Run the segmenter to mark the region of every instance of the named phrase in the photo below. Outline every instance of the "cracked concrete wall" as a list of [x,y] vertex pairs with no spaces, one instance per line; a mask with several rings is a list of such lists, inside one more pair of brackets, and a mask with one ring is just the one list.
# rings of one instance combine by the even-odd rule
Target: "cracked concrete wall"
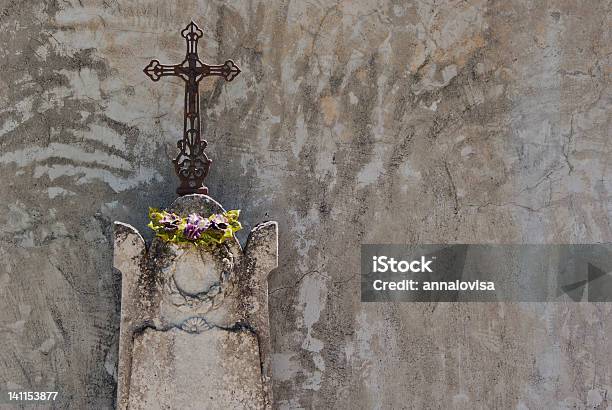
[[146,207],[170,204],[176,184],[170,163],[181,128],[183,89],[179,80],[150,81],[141,71],[151,58],[178,63],[185,54],[179,32],[193,17],[206,33],[199,53],[207,63],[235,59],[243,73],[230,84],[214,81],[202,82],[203,112],[214,162],[208,181],[212,196],[228,208],[242,208],[246,231],[257,222],[274,218],[280,225],[280,266],[270,280],[273,363],[276,401],[280,408],[564,408],[607,407],[606,395],[612,385],[612,307],[605,304],[362,304],[359,300],[359,244],[377,242],[418,243],[586,243],[612,240],[609,177],[610,145],[610,2],[541,1],[524,0],[419,2],[369,1],[192,1],[160,2],[152,0],[67,1],[5,0],[0,4],[0,235],[0,341],[0,390],[33,390],[39,387],[59,389],[58,408],[111,408],[114,400],[120,278],[112,269],[111,221],[123,220],[146,232]]

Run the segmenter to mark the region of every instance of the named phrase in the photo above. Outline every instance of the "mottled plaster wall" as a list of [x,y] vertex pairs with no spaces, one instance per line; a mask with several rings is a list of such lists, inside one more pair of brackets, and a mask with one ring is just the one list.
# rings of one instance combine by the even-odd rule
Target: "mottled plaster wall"
[[359,244],[371,242],[568,243],[611,241],[610,119],[610,6],[608,1],[459,1],[431,2],[355,1],[335,2],[180,1],[57,1],[3,0],[0,4],[0,258],[0,390],[50,388],[60,390],[60,408],[108,408],[113,406],[118,323],[119,277],[111,268],[110,224],[116,219],[131,223],[145,233],[146,207],[170,204],[176,184],[170,165],[181,124],[183,90],[179,80],[148,81],[141,70],[151,58],[177,63],[185,54],[179,31],[193,17],[206,32],[200,55],[211,63],[233,58],[243,71],[231,84],[209,81],[202,83],[207,133],[214,162],[209,180],[212,195],[228,208],[242,208],[247,228],[264,219],[280,221],[281,265],[270,281],[276,401],[281,408],[395,408],[518,409],[606,407],[605,392],[612,390],[612,307],[604,304],[361,304],[359,300]]

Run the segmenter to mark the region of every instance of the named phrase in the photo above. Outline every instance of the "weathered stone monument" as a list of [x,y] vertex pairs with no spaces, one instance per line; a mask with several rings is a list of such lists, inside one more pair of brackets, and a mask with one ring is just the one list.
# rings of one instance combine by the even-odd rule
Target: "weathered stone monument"
[[[178,192],[181,196],[164,211],[163,230],[167,225],[170,233],[156,236],[148,248],[136,229],[127,224],[116,222],[114,236],[114,265],[122,274],[122,286],[117,408],[124,409],[270,408],[272,399],[269,372],[269,333],[267,275],[277,264],[278,243],[276,222],[261,223],[250,232],[244,251],[233,234],[219,239],[228,226],[223,207],[208,195],[203,183],[211,162],[203,151],[207,144],[200,134],[198,83],[204,76],[219,75],[230,81],[241,71],[231,60],[220,66],[208,66],[198,59],[196,46],[203,32],[192,22],[182,33],[187,42],[187,56],[183,63],[167,67],[154,60],[144,70],[155,81],[166,75],[177,75],[186,80],[184,135],[178,146],[180,153],[173,162],[181,183]],[[199,246],[196,240],[201,232],[210,232],[215,241],[211,246]],[[188,242],[175,240],[180,232]]]

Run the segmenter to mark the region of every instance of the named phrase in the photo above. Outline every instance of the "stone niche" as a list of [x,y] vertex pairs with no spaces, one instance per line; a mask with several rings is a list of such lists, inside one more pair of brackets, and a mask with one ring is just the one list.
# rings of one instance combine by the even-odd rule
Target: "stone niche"
[[[278,264],[277,222],[266,222],[258,225],[251,231],[244,250],[234,237],[211,250],[194,246],[179,246],[154,238],[148,250],[139,232],[128,224],[116,222],[114,234],[114,265],[122,274],[122,285],[117,408],[122,409],[146,409],[271,408],[272,392],[270,381],[270,353],[267,276]],[[205,195],[187,195],[177,199],[167,210],[182,215],[194,213],[204,215],[225,212],[219,203]]]

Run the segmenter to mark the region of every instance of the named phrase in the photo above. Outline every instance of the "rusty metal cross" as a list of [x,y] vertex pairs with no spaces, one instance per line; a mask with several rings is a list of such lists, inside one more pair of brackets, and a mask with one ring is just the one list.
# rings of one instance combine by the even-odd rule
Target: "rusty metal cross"
[[176,171],[181,183],[177,190],[178,195],[183,195],[195,193],[208,194],[208,189],[203,183],[212,162],[204,151],[207,145],[207,141],[201,137],[199,92],[198,87],[199,81],[205,77],[212,76],[219,76],[224,77],[226,81],[232,81],[241,71],[232,60],[228,60],[222,65],[208,65],[199,60],[197,49],[198,39],[203,36],[203,31],[192,21],[181,33],[182,37],[186,39],[187,47],[186,57],[182,63],[174,65],[164,65],[154,59],[143,70],[154,82],[165,76],[177,76],[185,80],[185,96],[184,131],[182,139],[177,142],[179,153],[173,161]]

